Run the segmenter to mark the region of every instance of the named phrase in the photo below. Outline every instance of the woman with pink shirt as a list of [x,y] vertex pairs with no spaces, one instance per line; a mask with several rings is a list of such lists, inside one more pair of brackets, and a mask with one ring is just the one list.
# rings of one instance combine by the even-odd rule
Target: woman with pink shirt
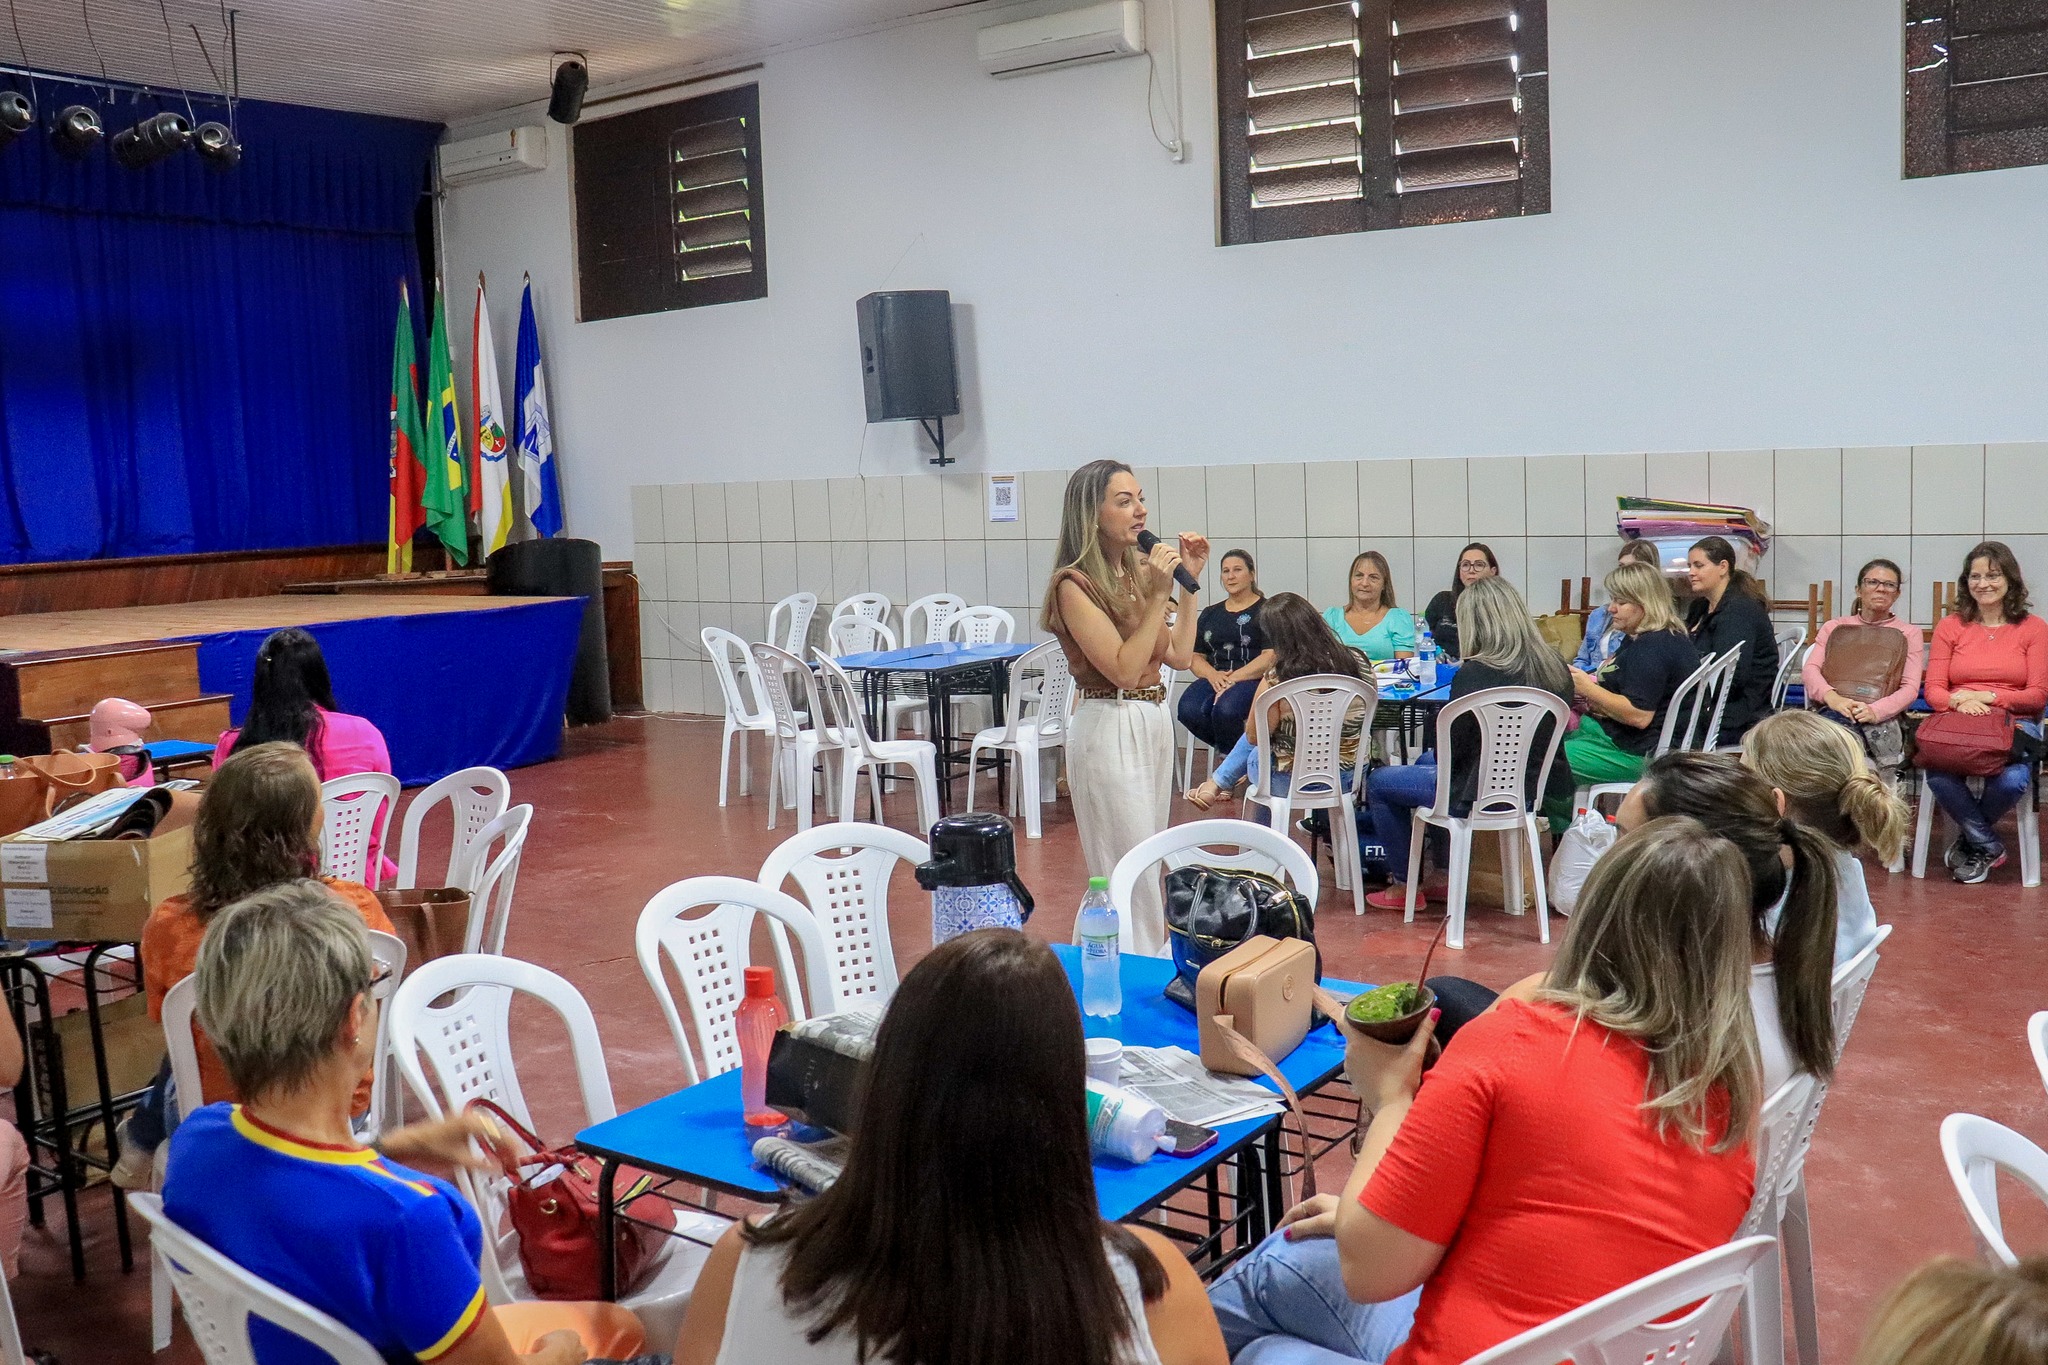
[[[1926,698],[1932,709],[1979,716],[1999,707],[2038,739],[2044,706],[2048,704],[2048,623],[2028,612],[2028,597],[2017,560],[2006,544],[1989,540],[1972,549],[1966,559],[1954,612],[1936,625],[1927,673]],[[2016,761],[1983,781],[1982,796],[1972,794],[1964,776],[1927,770],[1927,787],[1961,831],[1944,856],[1957,882],[1978,884],[2006,860],[2006,850],[1994,831],[1997,821],[2018,802],[2030,778],[2030,764]]]
[[[1925,643],[1920,628],[1896,615],[1893,609],[1902,589],[1903,574],[1897,563],[1878,557],[1859,569],[1852,614],[1823,623],[1801,669],[1808,705],[1857,732],[1880,780],[1890,788],[1903,761],[1903,742],[1899,718],[1919,696],[1924,672]],[[1841,628],[1889,628],[1902,634],[1907,642],[1899,685],[1890,693],[1864,702],[1837,692],[1827,680],[1825,662],[1830,637]]]
[[[339,711],[333,695],[329,671],[318,642],[308,631],[293,627],[272,633],[258,651],[253,674],[251,704],[242,726],[222,734],[212,761],[216,769],[237,749],[271,741],[288,741],[305,748],[321,781],[363,772],[393,772],[384,736],[368,719]],[[368,858],[380,871],[372,889],[397,873],[397,864],[382,855],[380,844],[372,842]]]

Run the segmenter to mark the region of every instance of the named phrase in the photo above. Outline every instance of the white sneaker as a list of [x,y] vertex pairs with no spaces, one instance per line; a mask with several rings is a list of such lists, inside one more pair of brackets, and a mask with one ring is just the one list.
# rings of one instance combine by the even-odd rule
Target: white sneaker
[[131,1139],[129,1120],[125,1118],[116,1126],[120,1155],[110,1173],[110,1179],[115,1186],[128,1191],[148,1192],[154,1188],[154,1150],[144,1150]]

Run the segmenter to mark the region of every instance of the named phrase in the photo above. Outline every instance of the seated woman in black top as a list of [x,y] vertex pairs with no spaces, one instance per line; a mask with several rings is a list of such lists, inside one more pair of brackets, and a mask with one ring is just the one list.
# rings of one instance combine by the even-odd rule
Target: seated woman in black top
[[1696,597],[1687,611],[1686,628],[1701,656],[1720,655],[1739,644],[1743,649],[1731,682],[1717,742],[1723,746],[1735,743],[1770,710],[1771,693],[1779,663],[1778,649],[1763,590],[1755,578],[1735,565],[1735,553],[1727,539],[1710,535],[1691,546],[1687,568]]
[[1452,587],[1436,593],[1424,610],[1425,623],[1439,651],[1450,658],[1461,658],[1459,626],[1457,616],[1459,598],[1471,584],[1481,579],[1499,575],[1499,566],[1493,551],[1484,543],[1474,542],[1461,549]]
[[[1451,700],[1496,687],[1535,687],[1570,702],[1571,679],[1564,661],[1537,631],[1521,594],[1499,577],[1488,574],[1468,584],[1459,599],[1456,615],[1469,651],[1450,684]],[[1369,804],[1361,813],[1361,825],[1369,814],[1373,834],[1385,850],[1392,885],[1365,900],[1378,909],[1404,910],[1407,880],[1418,872],[1408,866],[1412,810],[1434,803],[1438,776],[1436,754],[1431,750],[1415,765],[1374,769],[1368,781]],[[1544,792],[1534,791],[1535,769],[1549,749],[1551,722],[1541,723],[1531,753],[1528,798],[1561,820],[1569,816],[1575,778],[1561,750],[1552,766]],[[1477,795],[1481,737],[1478,721],[1467,718],[1453,724],[1451,739],[1453,809],[1468,808]],[[1418,890],[1417,906],[1427,903]]]
[[1227,753],[1245,731],[1245,724],[1259,680],[1273,664],[1274,654],[1266,645],[1259,620],[1264,598],[1257,585],[1253,558],[1243,549],[1232,549],[1222,556],[1219,571],[1226,597],[1204,609],[1198,617],[1191,669],[1196,679],[1184,690],[1178,705],[1178,719],[1190,733],[1220,753]]
[[1608,573],[1603,585],[1609,599],[1612,627],[1622,632],[1623,641],[1594,675],[1574,667],[1571,671],[1575,691],[1588,710],[1563,745],[1577,781],[1588,784],[1636,782],[1658,742],[1674,695],[1701,662],[1679,620],[1669,582],[1657,567],[1627,560]]

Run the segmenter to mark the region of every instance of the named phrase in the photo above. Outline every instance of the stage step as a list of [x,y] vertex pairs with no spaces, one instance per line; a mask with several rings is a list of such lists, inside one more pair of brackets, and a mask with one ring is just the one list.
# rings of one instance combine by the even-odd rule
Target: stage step
[[18,717],[24,721],[52,720],[86,714],[100,700],[113,696],[124,697],[153,710],[159,705],[198,698],[201,694],[196,641],[178,641],[0,655],[0,717]]
[[[231,697],[227,694],[212,694],[189,699],[149,704],[153,723],[144,738],[148,741],[176,739],[213,744],[232,724],[230,716]],[[48,753],[73,749],[88,743],[90,730],[90,713],[39,722],[47,733]],[[24,721],[24,729],[36,725],[36,721]]]

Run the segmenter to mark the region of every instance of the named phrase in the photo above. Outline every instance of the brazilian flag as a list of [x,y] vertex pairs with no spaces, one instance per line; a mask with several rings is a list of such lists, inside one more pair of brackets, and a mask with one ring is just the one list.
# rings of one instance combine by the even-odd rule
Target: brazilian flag
[[446,548],[451,563],[467,564],[468,528],[466,474],[467,466],[448,341],[444,288],[436,292],[429,346],[430,367],[426,421],[428,445],[425,483],[421,498],[427,525]]

